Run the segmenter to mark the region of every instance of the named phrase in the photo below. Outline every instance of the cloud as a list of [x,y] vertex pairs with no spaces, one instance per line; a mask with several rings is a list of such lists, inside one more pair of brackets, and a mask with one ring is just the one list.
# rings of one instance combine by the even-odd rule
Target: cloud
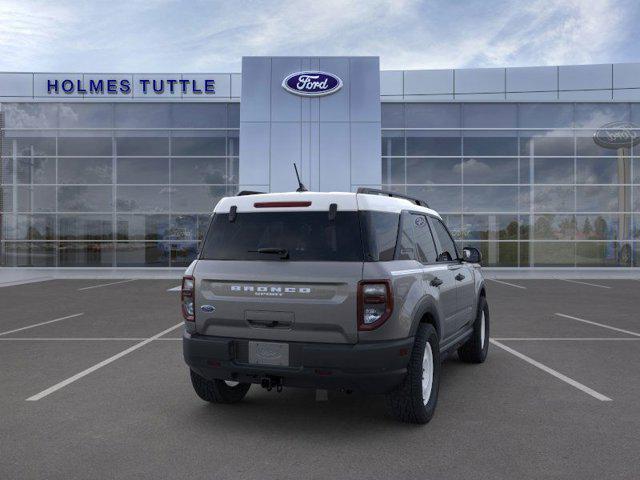
[[166,0],[135,2],[121,0],[81,2],[69,1],[46,2],[5,0],[0,6],[0,71],[123,71],[150,72],[239,71],[242,55],[379,55],[382,69],[493,67],[634,61],[639,60],[635,47],[639,39],[636,27],[640,14],[640,4],[633,0],[567,1],[533,0],[519,2],[471,0],[466,2],[402,0],[321,1],[291,0],[286,3],[260,0],[183,2]]

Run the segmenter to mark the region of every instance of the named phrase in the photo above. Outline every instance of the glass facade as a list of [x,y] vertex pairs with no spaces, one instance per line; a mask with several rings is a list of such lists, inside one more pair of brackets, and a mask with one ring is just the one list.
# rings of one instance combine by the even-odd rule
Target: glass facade
[[238,175],[239,103],[120,103],[3,103],[0,110],[3,121],[0,184],[1,237],[0,266],[118,267],[182,267],[188,265],[195,256],[212,210],[220,197],[237,192]]
[[[212,209],[220,197],[237,193],[239,181],[239,103],[136,103],[132,102],[42,103],[2,103],[0,110],[1,143],[0,196],[0,266],[119,267],[184,267],[195,257]],[[596,130],[613,121],[640,124],[640,103],[386,103],[382,104],[382,187],[422,198],[443,215],[459,243],[479,247],[487,267],[640,267],[640,146],[626,145],[610,150],[593,141]]]
[[593,140],[596,130],[611,122],[632,122],[640,125],[640,103],[382,103],[382,178],[384,188],[422,198],[441,213],[461,244],[475,246],[482,251],[485,266],[511,267],[640,267],[640,147],[630,142],[619,148],[604,148]]

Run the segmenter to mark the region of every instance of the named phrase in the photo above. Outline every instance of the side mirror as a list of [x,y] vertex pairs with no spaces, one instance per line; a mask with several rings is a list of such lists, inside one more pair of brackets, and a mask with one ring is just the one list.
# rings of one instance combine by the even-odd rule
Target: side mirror
[[463,261],[470,263],[475,263],[480,264],[482,260],[482,256],[480,252],[477,248],[471,247],[463,247]]

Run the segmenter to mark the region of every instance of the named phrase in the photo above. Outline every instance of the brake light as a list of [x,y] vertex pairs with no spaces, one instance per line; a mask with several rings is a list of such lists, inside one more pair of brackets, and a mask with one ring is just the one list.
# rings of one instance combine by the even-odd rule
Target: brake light
[[194,291],[195,285],[195,280],[193,276],[184,276],[182,280],[181,295],[181,307],[183,316],[186,321],[195,321]]
[[366,331],[375,329],[382,325],[391,315],[393,308],[393,298],[391,290],[391,285],[389,280],[369,280],[359,282],[358,287],[358,329]]
[[311,206],[312,202],[310,201],[279,201],[275,202],[254,202],[254,208],[284,208],[303,207],[307,207]]

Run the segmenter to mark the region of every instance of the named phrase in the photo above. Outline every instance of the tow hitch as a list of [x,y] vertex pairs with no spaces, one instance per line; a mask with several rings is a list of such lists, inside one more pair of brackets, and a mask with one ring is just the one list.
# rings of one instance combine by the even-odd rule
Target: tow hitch
[[270,392],[275,386],[277,392],[280,393],[283,387],[283,381],[281,377],[269,376],[261,378],[261,386]]

